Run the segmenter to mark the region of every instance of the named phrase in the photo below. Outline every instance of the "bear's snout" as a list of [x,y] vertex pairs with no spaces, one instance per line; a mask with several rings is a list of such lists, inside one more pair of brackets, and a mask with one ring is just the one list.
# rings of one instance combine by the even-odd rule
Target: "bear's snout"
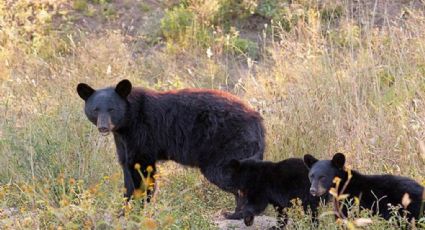
[[101,134],[105,136],[108,135],[111,130],[112,132],[113,127],[111,124],[111,120],[109,115],[107,114],[99,114],[97,120],[97,126],[98,130]]
[[315,188],[311,187],[310,190],[310,194],[313,196],[317,196],[317,190]]

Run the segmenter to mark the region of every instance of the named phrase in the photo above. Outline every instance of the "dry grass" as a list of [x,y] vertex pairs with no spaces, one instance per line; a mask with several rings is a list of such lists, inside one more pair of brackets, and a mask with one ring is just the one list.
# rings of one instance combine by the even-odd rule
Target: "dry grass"
[[[338,9],[339,18],[330,21],[323,19],[324,7],[308,1],[296,1],[298,4],[278,6],[291,13],[291,29],[276,22],[267,25],[259,35],[258,50],[243,39],[238,31],[238,24],[219,24],[230,14],[224,1],[187,1],[187,11],[194,15],[194,21],[172,38],[158,42],[156,37],[130,36],[120,30],[110,29],[93,33],[79,30],[77,15],[105,17],[105,24],[120,16],[112,17],[114,4],[105,1],[111,12],[106,17],[96,11],[73,13],[74,9],[64,1],[54,7],[46,0],[28,7],[27,1],[18,1],[19,7],[8,1],[0,3],[0,89],[0,224],[1,228],[98,228],[213,228],[211,216],[223,208],[231,207],[231,198],[207,183],[196,170],[163,167],[159,190],[154,204],[142,209],[140,202],[134,202],[131,214],[120,219],[116,215],[121,208],[122,176],[115,158],[112,138],[101,138],[83,114],[82,103],[74,91],[77,82],[85,82],[100,87],[114,84],[124,77],[138,85],[162,90],[171,88],[198,87],[219,88],[236,93],[262,112],[267,130],[267,159],[274,160],[311,153],[320,158],[327,158],[337,151],[345,152],[353,168],[372,173],[391,173],[410,176],[421,182],[425,182],[425,18],[420,10],[411,9],[405,19],[396,22],[380,17],[385,23],[376,27],[370,14],[363,14],[361,24],[352,13],[352,6],[344,2],[334,8],[327,5],[327,11]],[[294,219],[291,228],[304,228],[310,219],[295,209],[290,212]],[[397,228],[394,224],[375,219],[370,229]],[[325,216],[321,227],[326,229],[337,227],[330,216]],[[251,12],[256,1],[245,1],[238,11]],[[99,3],[88,2],[88,9],[100,9]],[[152,34],[161,34],[160,28],[152,28]],[[143,6],[144,12],[158,5]],[[268,12],[275,18],[283,17],[276,13]],[[172,5],[170,0],[162,4],[168,7]],[[144,44],[141,52],[138,41]],[[181,197],[182,190],[187,192]]]

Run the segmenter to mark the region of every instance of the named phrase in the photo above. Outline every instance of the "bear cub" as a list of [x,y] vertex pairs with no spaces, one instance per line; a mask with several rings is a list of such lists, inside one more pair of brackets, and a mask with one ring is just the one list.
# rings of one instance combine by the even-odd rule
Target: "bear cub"
[[[349,175],[344,166],[346,159],[343,153],[336,153],[331,160],[319,160],[308,154],[304,156],[304,161],[309,169],[309,177],[311,184],[310,193],[315,196],[320,196],[328,192],[331,188],[335,186],[334,181],[335,176],[341,179],[338,188],[338,194],[348,194],[351,201],[355,197],[359,198],[361,208],[368,209],[388,220],[391,216],[391,211],[387,205],[403,207],[402,202],[403,197],[408,195],[411,202],[403,209],[399,209],[400,216],[405,216],[403,211],[407,211],[407,219],[416,218],[416,220],[420,217],[420,213],[424,191],[424,187],[410,178],[391,175],[364,175],[354,170],[351,170],[352,179],[348,179]],[[342,210],[343,216],[337,215],[342,218],[347,217],[347,207],[344,206]],[[349,181],[344,191],[342,190],[347,181]]]
[[233,219],[244,219],[245,225],[249,226],[253,224],[254,216],[258,215],[264,211],[268,204],[272,204],[278,213],[278,226],[273,228],[283,228],[287,223],[288,219],[284,212],[284,208],[292,206],[291,200],[297,198],[301,199],[304,210],[306,211],[309,205],[312,212],[312,219],[314,224],[317,225],[317,209],[320,202],[320,198],[311,195],[309,191],[310,185],[308,174],[308,169],[306,168],[302,159],[290,158],[276,163],[272,162],[255,160],[249,159],[240,161],[238,160],[233,160],[229,162],[229,166],[232,172],[232,178],[236,186],[239,190],[239,195],[242,199],[242,206],[240,211],[226,218]]

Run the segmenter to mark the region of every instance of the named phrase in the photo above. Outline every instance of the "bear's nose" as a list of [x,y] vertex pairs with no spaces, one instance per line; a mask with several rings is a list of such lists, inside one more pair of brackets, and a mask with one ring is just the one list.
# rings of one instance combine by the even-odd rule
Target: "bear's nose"
[[317,190],[314,188],[310,188],[310,191],[311,195],[316,196],[317,194]]
[[104,133],[110,132],[108,131],[110,130],[106,127],[100,127],[98,128],[99,132]]

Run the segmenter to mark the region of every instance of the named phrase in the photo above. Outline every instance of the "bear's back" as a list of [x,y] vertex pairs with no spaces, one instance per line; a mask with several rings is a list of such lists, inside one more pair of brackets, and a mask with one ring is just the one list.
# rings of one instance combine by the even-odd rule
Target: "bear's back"
[[392,200],[400,202],[401,198],[408,192],[410,198],[417,201],[421,199],[424,191],[424,187],[422,186],[414,180],[410,178],[402,176],[388,175],[383,175],[381,176],[377,176],[373,177],[377,186],[383,186],[382,190],[388,194],[384,194],[390,197],[388,198],[392,198]]
[[284,190],[286,191],[290,190],[305,189],[307,185],[309,187],[308,171],[302,159],[296,158],[289,158],[279,162],[273,163],[268,162],[262,165],[264,174],[266,174],[261,177],[265,179],[270,186],[280,190]]
[[198,111],[203,112],[207,111],[217,113],[227,113],[231,112],[234,115],[241,116],[247,118],[261,119],[260,114],[245,104],[236,96],[224,91],[209,89],[198,89],[194,88],[177,90],[163,91],[157,91],[141,88],[134,88],[130,96],[130,103],[139,103],[145,99],[147,103],[150,101],[158,106],[162,106],[164,108],[171,107],[183,109],[189,109],[194,112]]

